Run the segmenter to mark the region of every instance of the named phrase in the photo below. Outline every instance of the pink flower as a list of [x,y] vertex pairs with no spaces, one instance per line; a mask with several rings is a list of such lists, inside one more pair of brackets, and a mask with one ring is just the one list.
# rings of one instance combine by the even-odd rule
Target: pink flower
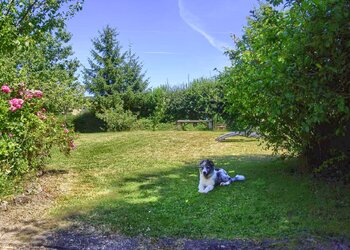
[[73,151],[76,147],[73,140],[69,142],[69,146]]
[[36,115],[40,118],[38,119],[45,120],[46,120],[46,117],[42,112],[38,111],[37,113],[36,111]]
[[33,94],[35,98],[36,97],[40,99],[41,97],[42,99],[43,93],[43,92],[39,90],[35,90]]
[[35,93],[31,90],[26,90],[24,93],[25,97],[23,98],[28,99],[29,99],[33,98],[34,94]]
[[8,135],[11,139],[13,136],[13,134],[9,133]]
[[13,112],[14,112],[18,109],[22,108],[22,106],[24,102],[22,99],[21,99],[13,98],[15,99],[11,99],[9,102],[9,103],[11,106],[9,109]]
[[69,131],[66,127],[64,130],[64,133],[69,133]]
[[42,108],[42,112],[46,112],[46,109],[44,108]]
[[2,92],[6,93],[10,93],[11,91],[11,90],[7,85],[3,85],[1,88]]

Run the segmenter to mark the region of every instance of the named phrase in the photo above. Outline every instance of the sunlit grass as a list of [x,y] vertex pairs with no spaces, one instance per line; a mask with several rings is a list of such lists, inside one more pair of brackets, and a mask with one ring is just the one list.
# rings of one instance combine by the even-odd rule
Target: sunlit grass
[[[59,200],[58,205],[52,211],[52,215],[58,218],[67,218],[92,224],[102,228],[130,235],[143,235],[157,237],[220,238],[228,239],[237,238],[296,237],[309,234],[318,235],[350,235],[350,213],[349,204],[350,196],[345,188],[330,186],[312,179],[298,175],[296,171],[296,161],[283,162],[272,156],[271,152],[264,150],[255,139],[239,137],[232,138],[225,142],[219,143],[214,140],[221,132],[184,132],[135,132],[88,134],[81,135],[77,142],[78,148],[68,159],[55,156],[48,168],[68,170],[71,174],[73,183],[70,192]],[[198,166],[199,159],[211,158],[219,167],[223,167],[233,175],[244,174],[248,180],[223,187],[219,187],[206,195],[197,193],[198,179]]]

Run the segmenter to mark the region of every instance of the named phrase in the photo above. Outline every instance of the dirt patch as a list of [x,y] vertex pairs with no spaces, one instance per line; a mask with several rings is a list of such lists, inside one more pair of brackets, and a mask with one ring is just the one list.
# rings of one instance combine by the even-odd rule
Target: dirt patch
[[69,190],[70,186],[69,178],[70,180],[72,178],[68,172],[59,170],[52,170],[44,172],[37,178],[27,185],[24,193],[5,201],[0,201],[0,248],[24,248],[29,245],[31,241],[45,232],[52,230],[60,226],[58,222],[50,220],[46,212],[53,206],[56,201],[56,198]]

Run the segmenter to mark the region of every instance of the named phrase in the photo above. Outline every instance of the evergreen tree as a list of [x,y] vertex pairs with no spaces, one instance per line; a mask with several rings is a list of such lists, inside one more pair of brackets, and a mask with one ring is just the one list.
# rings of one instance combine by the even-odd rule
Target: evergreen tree
[[99,37],[93,39],[92,41],[94,49],[91,50],[91,55],[92,59],[88,58],[88,60],[90,67],[85,69],[84,74],[85,82],[88,92],[97,96],[101,96],[110,95],[115,92],[122,92],[123,88],[123,78],[122,80],[123,71],[122,67],[124,62],[125,54],[121,52],[121,47],[118,40],[116,38],[118,34],[116,30],[108,26],[99,33]]
[[106,26],[100,33],[98,37],[93,39],[92,41],[94,49],[91,50],[91,58],[88,59],[90,68],[86,68],[84,72],[85,82],[88,91],[96,96],[105,96],[125,93],[131,90],[132,93],[142,92],[145,90],[148,84],[148,80],[144,80],[145,75],[142,71],[142,65],[139,61],[139,59],[130,49],[126,52],[122,52],[122,47],[117,39],[118,33],[116,29],[109,26]]
[[137,92],[141,92],[145,91],[148,85],[149,84],[148,79],[144,80],[145,76],[145,73],[141,71],[143,66],[141,62],[140,64],[139,58],[134,52],[133,54],[130,48],[126,54],[124,69],[124,89],[126,90],[129,88],[132,92],[136,93]]

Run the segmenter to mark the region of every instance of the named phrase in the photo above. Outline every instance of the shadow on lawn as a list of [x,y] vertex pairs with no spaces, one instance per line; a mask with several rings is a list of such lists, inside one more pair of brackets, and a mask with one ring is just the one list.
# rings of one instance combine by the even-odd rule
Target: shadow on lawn
[[[246,175],[246,182],[237,182],[225,187],[218,187],[208,194],[198,194],[198,183],[199,179],[198,168],[199,159],[180,167],[172,166],[163,171],[153,171],[151,166],[143,172],[121,178],[110,178],[106,186],[108,190],[102,195],[91,200],[84,208],[78,207],[74,208],[66,214],[70,219],[111,229],[129,236],[143,235],[157,237],[226,238],[259,236],[264,235],[266,226],[270,226],[272,220],[276,220],[274,211],[281,208],[275,206],[274,201],[266,198],[269,191],[276,198],[284,188],[282,183],[277,183],[281,180],[280,174],[285,171],[275,167],[282,163],[269,156],[259,155],[251,155],[247,156],[240,156],[212,157],[217,166],[226,169],[231,176],[238,174]],[[276,185],[270,187],[269,182]],[[278,218],[278,224],[282,218]]]
[[[179,167],[171,167],[165,171],[152,171],[152,167],[147,168],[144,172],[118,179],[113,180],[105,184],[109,188],[108,192],[89,201],[86,207],[72,208],[66,217],[80,226],[56,231],[45,237],[49,245],[66,247],[75,242],[78,248],[89,246],[98,246],[117,247],[112,244],[125,244],[122,249],[133,249],[137,246],[145,245],[151,248],[155,246],[168,249],[215,249],[221,246],[232,248],[260,248],[279,247],[285,245],[289,241],[288,236],[292,238],[308,235],[317,232],[311,230],[320,225],[325,225],[322,216],[328,212],[326,207],[313,207],[314,203],[323,202],[312,197],[312,192],[306,180],[294,175],[292,171],[288,170],[295,168],[295,163],[287,163],[279,161],[270,156],[260,155],[212,157],[217,166],[224,168],[233,176],[237,174],[244,174],[248,179],[244,182],[236,182],[224,187],[218,187],[208,194],[201,194],[197,193],[198,181],[198,160]],[[317,248],[324,240],[316,240],[313,236],[311,242],[304,238],[298,245]],[[339,241],[329,240],[326,245],[334,248]],[[319,218],[312,218],[313,208],[317,210]],[[268,238],[283,238],[283,240],[253,240]],[[316,219],[316,224],[308,228],[308,223]],[[248,240],[217,240],[218,238],[225,239],[250,239]],[[187,238],[203,240],[178,240]],[[91,231],[85,229],[86,227],[95,228]],[[156,236],[156,241],[149,240]],[[104,228],[110,233],[103,232]]]

